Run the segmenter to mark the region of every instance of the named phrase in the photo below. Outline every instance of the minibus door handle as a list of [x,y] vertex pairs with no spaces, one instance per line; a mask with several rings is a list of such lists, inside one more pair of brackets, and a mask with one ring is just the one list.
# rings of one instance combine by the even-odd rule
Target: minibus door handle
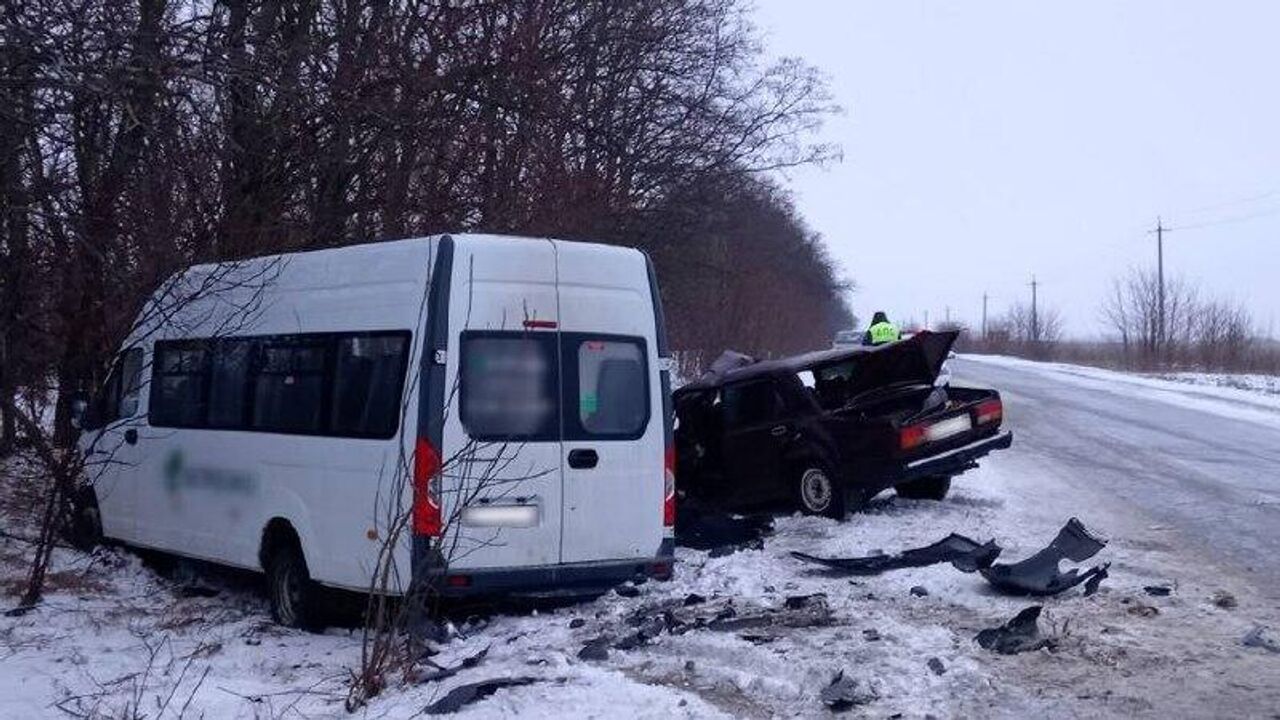
[[568,455],[568,463],[571,468],[578,469],[589,469],[597,466],[599,458],[598,454],[594,449],[586,448],[578,448],[570,451]]

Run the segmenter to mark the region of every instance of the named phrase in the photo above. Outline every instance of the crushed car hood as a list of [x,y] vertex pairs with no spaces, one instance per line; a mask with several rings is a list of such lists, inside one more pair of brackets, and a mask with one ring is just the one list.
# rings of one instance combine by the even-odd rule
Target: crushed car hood
[[858,359],[858,387],[873,388],[900,382],[932,384],[938,375],[959,333],[955,331],[938,332],[922,331],[907,339],[877,346],[861,346],[820,351],[777,359],[757,360],[738,352],[727,351],[711,364],[711,368],[697,379],[681,388],[681,392],[715,387],[729,382],[767,375],[818,369]]

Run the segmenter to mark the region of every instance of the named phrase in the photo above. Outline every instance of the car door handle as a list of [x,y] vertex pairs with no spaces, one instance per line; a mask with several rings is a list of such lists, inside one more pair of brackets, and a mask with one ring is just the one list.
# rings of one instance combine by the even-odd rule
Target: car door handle
[[771,433],[774,436],[780,437],[786,434],[788,430],[787,426],[783,425],[779,425],[772,428]]
[[598,453],[593,449],[580,449],[571,450],[568,455],[568,463],[571,468],[578,469],[587,469],[594,468],[598,464],[599,458]]

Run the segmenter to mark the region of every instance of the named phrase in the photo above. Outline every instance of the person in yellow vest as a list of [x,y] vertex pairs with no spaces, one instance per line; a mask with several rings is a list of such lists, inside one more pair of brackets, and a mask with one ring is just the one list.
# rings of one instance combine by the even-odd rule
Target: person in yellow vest
[[876,311],[873,316],[872,322],[864,336],[864,345],[879,345],[899,340],[901,335],[899,328],[888,320],[886,313],[882,311]]

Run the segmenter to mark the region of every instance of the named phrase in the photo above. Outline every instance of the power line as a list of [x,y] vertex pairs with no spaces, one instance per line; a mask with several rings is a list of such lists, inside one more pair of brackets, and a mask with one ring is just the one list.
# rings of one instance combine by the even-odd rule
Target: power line
[[1280,215],[1280,208],[1276,208],[1268,211],[1210,221],[1176,226],[1165,230],[1187,230],[1205,228],[1238,223],[1261,218]]

